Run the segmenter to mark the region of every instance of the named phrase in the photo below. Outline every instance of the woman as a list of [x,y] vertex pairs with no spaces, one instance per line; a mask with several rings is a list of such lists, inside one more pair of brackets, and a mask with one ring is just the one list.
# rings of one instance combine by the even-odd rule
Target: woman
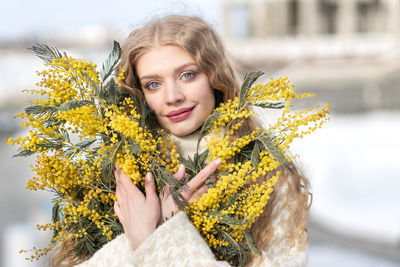
[[[170,131],[182,156],[193,154],[196,148],[199,129],[219,102],[231,99],[238,95],[239,88],[235,75],[221,42],[211,27],[198,17],[168,16],[152,21],[143,27],[132,32],[124,45],[120,66],[125,72],[125,79],[122,84],[122,88],[130,92],[143,94],[149,106],[155,113],[160,126]],[[147,174],[145,181],[146,197],[138,190],[122,172],[118,167],[114,172],[117,182],[116,200],[114,208],[123,226],[125,233],[107,244],[90,259],[79,266],[230,266],[227,262],[217,261],[206,243],[184,213],[179,211],[167,192],[161,197],[156,194],[154,181],[151,173]],[[305,227],[309,209],[308,181],[292,163],[283,167],[283,172],[265,209],[252,228],[252,232],[257,242],[257,247],[263,252],[260,256],[252,254],[246,266],[304,266],[306,262],[305,248],[309,236]],[[220,164],[218,159],[209,164],[189,182],[188,189],[181,193],[187,201],[191,202],[206,191],[205,181],[210,177]],[[254,129],[258,124],[252,120],[247,120],[244,129]],[[183,164],[174,176],[178,179],[182,179],[185,173]]]

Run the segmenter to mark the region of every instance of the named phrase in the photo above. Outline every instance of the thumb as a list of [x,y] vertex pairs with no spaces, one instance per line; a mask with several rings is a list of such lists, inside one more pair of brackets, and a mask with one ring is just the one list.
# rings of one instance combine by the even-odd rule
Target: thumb
[[149,172],[146,174],[145,181],[145,186],[146,200],[152,200],[158,197],[156,193],[155,186],[154,178],[151,172]]
[[180,181],[184,178],[185,174],[185,165],[183,164],[181,164],[178,169],[177,172],[173,175],[176,179]]

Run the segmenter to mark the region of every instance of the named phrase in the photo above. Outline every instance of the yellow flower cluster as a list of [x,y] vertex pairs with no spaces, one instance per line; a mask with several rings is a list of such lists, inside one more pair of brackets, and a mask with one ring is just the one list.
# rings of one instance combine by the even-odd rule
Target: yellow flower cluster
[[[218,246],[228,246],[229,244],[218,235],[218,230],[231,233],[231,237],[237,242],[241,242],[244,238],[243,231],[250,228],[257,218],[261,215],[280,174],[277,170],[279,166],[279,162],[275,161],[269,153],[263,151],[260,155],[260,162],[257,168],[252,165],[251,161],[231,165],[235,170],[225,175],[220,175],[214,188],[209,188],[207,192],[193,202],[186,211],[196,227],[203,235],[210,246],[214,248]],[[273,176],[263,182],[249,186],[251,180],[256,181],[261,177],[276,172]],[[230,216],[239,222],[233,224],[225,223],[223,219],[223,215]],[[210,217],[209,214],[220,214],[220,216],[216,215]]]
[[243,122],[235,123],[230,130],[226,132],[224,137],[222,138],[220,132],[210,136],[207,142],[207,146],[209,150],[209,160],[221,159],[223,164],[219,168],[220,171],[225,170],[232,171],[232,167],[228,164],[226,164],[228,160],[235,156],[244,147],[254,140],[254,139],[259,133],[260,129],[256,129],[249,134],[235,139],[234,138],[235,131],[242,126]]
[[[135,184],[144,182],[143,178],[151,169],[152,164],[156,162],[165,166],[167,170],[173,173],[178,169],[179,163],[179,155],[176,151],[176,147],[169,138],[163,139],[162,137],[154,138],[152,133],[144,127],[141,127],[139,122],[140,116],[137,112],[132,99],[126,98],[123,107],[118,108],[114,107],[108,110],[105,114],[109,120],[108,126],[111,131],[119,132],[127,139],[122,145],[122,152],[116,154],[116,162],[129,177],[133,180]],[[118,143],[118,139],[114,136],[111,142]],[[157,132],[160,134],[163,130]],[[137,149],[136,152],[131,150]]]
[[[113,209],[115,198],[115,182],[112,171],[115,164],[119,165],[126,174],[136,183],[142,184],[146,172],[156,170],[159,176],[166,172],[173,173],[177,171],[179,164],[179,155],[174,144],[164,130],[147,129],[135,106],[138,99],[119,94],[113,80],[101,81],[95,65],[78,59],[63,57],[55,58],[49,63],[45,64],[46,69],[37,73],[42,80],[35,85],[39,88],[25,91],[37,95],[37,99],[31,100],[32,105],[16,116],[25,120],[20,126],[30,128],[28,136],[8,139],[9,144],[20,145],[20,156],[36,154],[36,161],[32,168],[36,175],[27,182],[27,188],[31,190],[46,190],[54,193],[53,208],[53,222],[36,227],[40,230],[48,229],[54,231],[54,237],[48,248],[33,250],[31,260],[48,253],[57,243],[72,239],[73,242],[84,248],[83,257],[92,254],[106,242],[123,231]],[[124,70],[120,69],[117,83],[125,79]],[[114,65],[109,62],[102,69],[111,72]],[[107,75],[101,79],[106,79]]]
[[[242,105],[236,97],[233,101],[228,101],[215,110],[221,114],[214,121],[210,134],[207,139],[207,146],[209,150],[209,161],[219,158],[223,162],[220,166],[216,184],[186,208],[186,212],[210,246],[218,251],[224,251],[216,248],[232,246],[221,233],[227,233],[236,243],[245,242],[245,231],[251,228],[257,218],[261,215],[282,172],[281,167],[282,161],[291,160],[285,155],[293,139],[310,133],[318,128],[328,120],[328,106],[319,110],[319,106],[304,111],[290,112],[291,101],[296,98],[312,97],[310,93],[298,94],[293,91],[294,87],[287,78],[280,78],[275,80],[271,80],[266,84],[259,84],[250,88],[248,97]],[[266,130],[258,128],[246,134],[238,134],[239,127],[244,127],[246,117],[253,116],[253,111],[249,112],[249,105],[273,103],[283,100],[284,104],[283,114],[278,120],[276,124],[272,125]],[[260,150],[257,159],[253,158],[254,151],[246,157],[242,157],[240,161],[236,160],[242,149],[258,141]],[[224,254],[218,256],[223,258]]]
[[[23,112],[16,116],[26,120],[20,125],[23,127],[32,127],[28,136],[24,137],[10,138],[7,143],[11,144],[20,145],[23,150],[28,150],[34,152],[41,152],[46,151],[51,147],[47,145],[56,139],[62,138],[61,130],[65,131],[73,129],[72,133],[79,133],[79,138],[88,137],[94,139],[97,133],[102,132],[106,123],[99,115],[96,108],[92,105],[63,110],[60,105],[72,100],[89,100],[96,88],[95,84],[99,83],[98,73],[95,69],[96,65],[77,59],[63,57],[54,60],[50,63],[45,65],[49,68],[37,74],[43,78],[36,85],[42,89],[23,90],[26,92],[47,96],[46,100],[40,99],[32,100],[32,104],[43,107],[36,107],[36,114]],[[46,113],[46,109],[53,111]],[[59,121],[54,121],[55,117]]]
[[48,247],[42,248],[38,248],[35,246],[31,249],[33,250],[27,250],[21,249],[19,252],[20,254],[25,253],[32,253],[31,256],[27,257],[25,257],[25,260],[32,262],[35,260],[39,260],[40,258],[41,257],[48,254],[52,249],[51,243],[50,245],[49,243]]
[[269,127],[269,133],[277,136],[276,140],[277,144],[281,150],[286,151],[288,150],[294,138],[302,138],[306,135],[322,127],[322,125],[329,121],[329,116],[328,118],[329,110],[329,105],[326,106],[315,112],[315,108],[321,108],[318,106],[309,109],[293,112],[292,113],[286,112],[282,116],[278,118],[277,122]]
[[51,116],[49,114],[45,114],[42,116],[35,116],[32,114],[28,114],[24,112],[19,113],[15,116],[27,120],[21,123],[21,127],[29,127],[33,128],[29,130],[29,135],[24,137],[9,138],[7,141],[8,144],[15,145],[20,145],[22,150],[29,150],[35,152],[42,152],[46,151],[49,147],[42,145],[48,143],[48,140],[45,138],[55,139],[63,137],[57,130],[56,126],[46,124],[45,122],[50,119]]
[[99,84],[99,73],[95,70],[96,65],[90,62],[88,64],[86,61],[78,59],[64,57],[55,59],[50,63],[45,65],[50,68],[37,73],[37,75],[42,77],[42,80],[35,85],[42,89],[24,90],[27,92],[48,96],[46,100],[37,99],[33,103],[37,105],[47,106],[52,106],[75,99],[78,100],[89,100],[96,87],[95,85]]
[[277,79],[272,79],[265,84],[260,83],[252,87],[249,94],[248,101],[254,103],[258,101],[265,103],[270,102],[279,101],[283,101],[287,102],[297,98],[302,98],[311,97],[315,95],[311,93],[307,93],[299,94],[294,92],[294,85],[290,83],[289,79],[286,77],[281,77]]
[[180,154],[177,152],[177,148],[168,135],[164,141],[160,136],[157,141],[160,146],[160,155],[159,162],[162,166],[166,166],[166,170],[170,172],[171,173],[176,173],[180,164],[179,161]]
[[[139,104],[138,99],[120,95],[112,80],[112,89],[104,85],[105,81],[100,81],[99,75],[94,64],[69,57],[56,58],[46,65],[46,69],[38,74],[42,80],[36,84],[40,88],[26,91],[41,97],[32,101],[33,105],[17,116],[25,120],[20,126],[31,128],[27,137],[9,138],[8,143],[19,145],[23,155],[36,153],[37,157],[33,170],[36,176],[28,181],[27,188],[31,190],[45,190],[55,193],[53,204],[53,223],[37,226],[39,230],[52,230],[55,236],[48,248],[34,250],[31,260],[47,253],[60,242],[67,240],[75,242],[88,242],[86,247],[94,247],[86,252],[86,256],[95,252],[94,246],[113,238],[122,230],[113,210],[116,184],[111,172],[116,163],[136,184],[143,186],[145,173],[151,170],[156,177],[159,191],[169,184],[167,178],[177,171],[179,164],[179,155],[170,137],[161,129],[148,129]],[[289,108],[293,99],[308,97],[312,94],[297,94],[287,78],[280,78],[249,88],[248,93],[220,105],[215,111],[216,115],[207,137],[208,161],[222,159],[216,178],[206,193],[187,206],[185,211],[195,226],[215,251],[229,250],[233,240],[242,247],[246,242],[246,234],[263,211],[281,173],[281,164],[288,159],[285,155],[294,138],[302,137],[321,127],[328,119],[328,106],[316,111],[318,107],[292,113]],[[283,114],[274,125],[265,130],[258,128],[249,130],[248,118],[255,115],[250,106],[280,102],[285,101]],[[125,79],[125,71],[119,68],[118,85]],[[79,137],[80,143],[73,143],[73,137]],[[227,255],[217,253],[218,257],[223,258]]]
[[212,129],[212,131],[217,131],[218,127],[223,127],[229,123],[229,122],[240,119],[244,119],[248,118],[254,114],[254,111],[238,106],[240,105],[238,96],[232,100],[229,99],[227,102],[220,106],[215,109],[215,112],[220,113],[220,115],[216,121],[215,119]]
[[69,110],[65,110],[61,111],[54,116],[65,123],[67,122],[66,129],[71,131],[72,134],[77,133],[80,139],[86,138],[95,139],[98,133],[105,132],[105,128],[107,121],[101,117],[98,113],[97,109],[93,104],[88,106],[83,106],[75,108]]
[[[52,230],[57,233],[48,248],[40,249],[33,249],[35,251],[29,259],[32,260],[48,253],[56,243],[65,240],[76,238],[81,238],[87,234],[87,228],[82,228],[75,232],[71,231],[71,224],[78,224],[84,219],[88,219],[99,229],[109,241],[112,237],[112,232],[110,226],[105,223],[113,216],[112,206],[115,199],[115,194],[104,189],[96,188],[99,184],[97,182],[101,174],[102,168],[102,163],[101,158],[85,159],[74,160],[65,156],[61,151],[55,151],[54,155],[48,155],[44,153],[38,155],[33,171],[37,174],[35,177],[30,179],[27,184],[27,188],[31,190],[44,190],[56,193],[58,197],[52,201],[58,208],[60,219],[52,223],[36,226],[40,230]],[[98,204],[93,203],[99,203],[108,207],[108,209],[99,209]]]
[[71,192],[74,188],[76,183],[79,183],[81,179],[77,180],[72,178],[80,177],[77,168],[73,163],[71,159],[66,157],[66,156],[58,151],[57,151],[52,155],[48,155],[43,153],[38,155],[35,166],[32,170],[36,173],[37,177],[30,179],[27,184],[27,189],[36,191],[37,190],[47,190],[51,191],[56,192],[61,195],[65,195]]
[[119,69],[120,73],[119,71],[119,75],[118,75],[116,84],[119,86],[121,86],[121,83],[120,82],[125,80],[125,71],[120,65]]

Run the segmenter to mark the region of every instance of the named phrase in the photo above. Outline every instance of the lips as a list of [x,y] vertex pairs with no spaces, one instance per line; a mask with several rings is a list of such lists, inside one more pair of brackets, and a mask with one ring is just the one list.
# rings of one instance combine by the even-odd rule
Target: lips
[[174,122],[178,122],[184,120],[188,117],[190,116],[193,111],[194,107],[186,107],[188,108],[183,108],[169,112],[166,116],[170,121]]

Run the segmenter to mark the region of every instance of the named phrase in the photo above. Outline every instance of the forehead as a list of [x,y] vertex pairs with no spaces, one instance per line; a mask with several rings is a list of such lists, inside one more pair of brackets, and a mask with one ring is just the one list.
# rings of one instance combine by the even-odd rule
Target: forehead
[[138,59],[136,63],[136,70],[139,77],[146,75],[164,73],[175,70],[181,66],[190,63],[195,63],[195,62],[191,55],[185,50],[181,47],[176,45],[162,45],[151,48],[143,53]]

